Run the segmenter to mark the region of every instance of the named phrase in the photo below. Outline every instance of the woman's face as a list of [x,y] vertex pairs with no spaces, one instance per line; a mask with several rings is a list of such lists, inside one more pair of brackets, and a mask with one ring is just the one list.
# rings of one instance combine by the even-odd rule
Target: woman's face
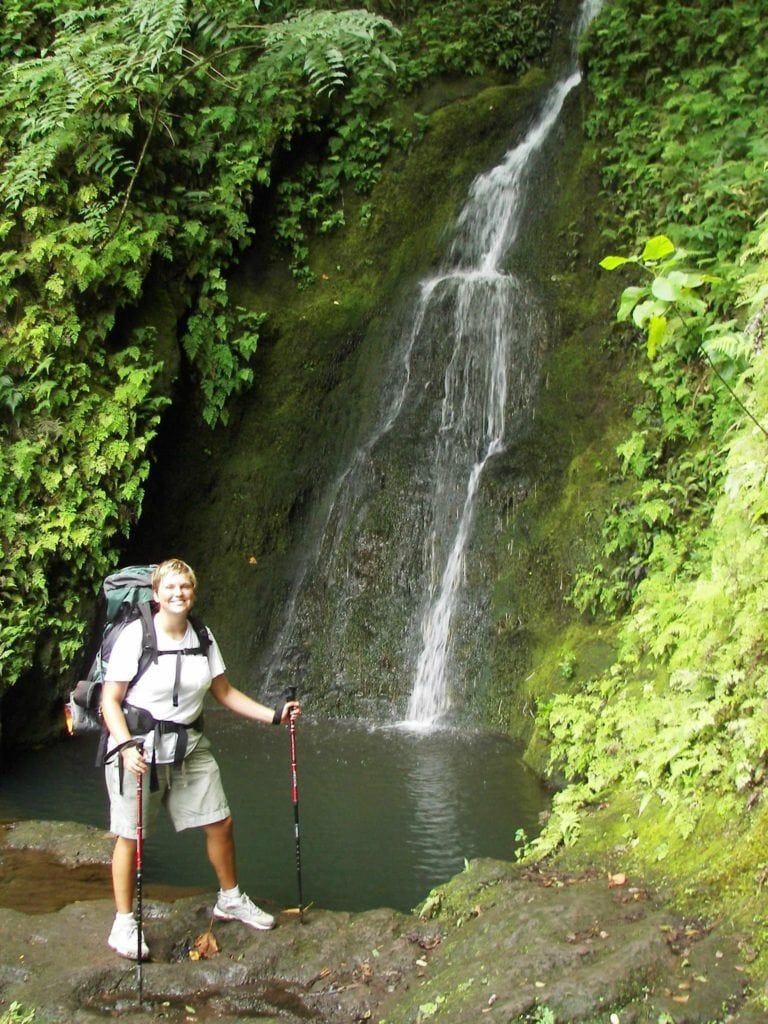
[[174,615],[187,615],[193,606],[195,599],[195,589],[191,581],[185,574],[171,572],[163,578],[154,594],[154,598],[161,610]]

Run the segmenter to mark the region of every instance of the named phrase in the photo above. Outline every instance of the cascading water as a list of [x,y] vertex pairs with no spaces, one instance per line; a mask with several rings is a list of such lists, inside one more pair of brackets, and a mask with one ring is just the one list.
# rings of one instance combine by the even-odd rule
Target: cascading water
[[[538,119],[519,145],[509,152],[504,162],[487,174],[476,179],[460,219],[451,254],[458,269],[441,278],[442,287],[457,291],[455,330],[456,347],[445,378],[442,431],[446,432],[444,459],[455,461],[475,438],[477,457],[468,474],[465,500],[442,573],[420,628],[423,642],[406,717],[409,723],[429,726],[441,719],[450,708],[448,677],[451,624],[461,583],[461,566],[470,536],[479,483],[487,462],[505,447],[505,412],[510,371],[515,368],[515,348],[525,336],[531,337],[531,306],[537,316],[532,296],[526,301],[526,285],[514,275],[502,272],[501,263],[513,248],[535,160],[559,115],[565,99],[580,78],[577,71],[553,87]],[[466,348],[476,317],[482,325],[488,342],[486,351]],[[484,380],[471,372],[472,361],[485,367]],[[454,436],[456,425],[464,436],[457,446]],[[528,374],[535,370],[534,359],[529,359]],[[435,524],[432,540],[438,539]]]
[[[314,529],[315,540],[298,573],[269,665],[269,680],[305,667],[311,659],[339,693],[364,687],[370,692],[373,677],[383,700],[399,696],[404,676],[413,680],[404,723],[413,727],[431,727],[444,720],[451,707],[457,634],[469,644],[481,610],[464,582],[482,478],[488,463],[530,427],[541,357],[547,334],[546,315],[529,281],[510,270],[522,221],[534,198],[531,191],[565,101],[581,79],[574,54],[569,71],[551,87],[523,140],[508,152],[501,164],[476,179],[459,217],[443,270],[422,283],[410,317],[380,388],[381,406],[377,422],[333,485]],[[574,32],[577,37],[599,8],[598,0],[583,6]]]
[[[475,270],[450,272],[438,279],[432,292],[449,298],[453,309],[453,351],[446,370],[436,457],[436,485],[428,540],[429,576],[428,605],[422,619],[420,631],[422,642],[406,716],[409,723],[431,725],[451,707],[448,681],[452,627],[463,579],[464,556],[469,542],[480,481],[487,462],[504,447],[510,369],[519,370],[519,391],[527,407],[538,367],[538,353],[526,343],[536,338],[536,322],[541,315],[525,284],[513,275],[502,274],[494,266]],[[466,482],[462,501],[456,484],[463,478]],[[444,484],[450,483],[452,494],[444,494]]]

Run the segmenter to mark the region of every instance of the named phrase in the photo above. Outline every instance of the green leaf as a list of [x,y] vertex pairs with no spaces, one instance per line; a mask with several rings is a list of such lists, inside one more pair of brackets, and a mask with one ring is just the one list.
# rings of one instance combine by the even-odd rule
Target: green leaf
[[667,304],[655,299],[649,299],[636,306],[632,314],[632,320],[639,328],[644,328],[652,316],[663,316],[667,310]]
[[677,270],[671,270],[668,276],[670,281],[676,285],[681,287],[690,289],[697,288],[706,283],[713,283],[721,280],[715,276],[696,272]]
[[624,322],[629,319],[630,315],[640,299],[648,295],[648,288],[637,286],[632,286],[625,288],[622,294],[619,307],[617,314],[617,321]]
[[669,278],[661,277],[656,277],[653,281],[651,287],[651,291],[654,297],[665,302],[674,302],[681,297],[681,289],[672,282]]
[[645,261],[657,261],[675,252],[675,247],[669,238],[663,235],[658,235],[648,240],[644,248],[641,259]]
[[610,255],[605,257],[600,261],[599,266],[605,270],[612,271],[629,262],[635,262],[631,259],[626,257]]

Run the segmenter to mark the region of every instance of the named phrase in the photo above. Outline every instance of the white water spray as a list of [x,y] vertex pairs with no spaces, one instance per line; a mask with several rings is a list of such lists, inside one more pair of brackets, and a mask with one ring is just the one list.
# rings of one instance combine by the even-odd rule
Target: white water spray
[[[422,645],[404,725],[416,728],[430,728],[440,723],[452,706],[448,682],[453,621],[462,584],[462,568],[471,531],[480,480],[489,460],[505,448],[505,415],[511,354],[524,317],[522,309],[512,309],[520,298],[520,283],[511,275],[505,275],[499,270],[514,248],[538,156],[558,122],[565,100],[582,78],[575,66],[550,89],[538,116],[520,143],[509,151],[501,164],[476,179],[459,218],[451,256],[459,269],[442,280],[453,282],[460,293],[455,327],[456,349],[450,366],[462,359],[463,344],[470,331],[464,312],[476,310],[476,291],[485,295],[484,320],[491,340],[487,353],[489,360],[483,400],[484,426],[478,437],[478,457],[468,473],[465,499],[447,559],[421,624]],[[472,411],[469,390],[460,392],[450,372],[446,376],[444,417],[465,427]],[[575,32],[579,36],[599,8],[599,0],[588,0],[581,11]]]

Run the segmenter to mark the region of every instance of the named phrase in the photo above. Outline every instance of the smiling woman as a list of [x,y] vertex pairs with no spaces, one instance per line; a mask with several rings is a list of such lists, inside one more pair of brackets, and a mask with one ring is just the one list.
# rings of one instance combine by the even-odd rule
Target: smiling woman
[[[274,918],[254,905],[238,886],[232,820],[219,769],[203,731],[202,705],[209,690],[218,703],[243,717],[261,723],[286,723],[300,713],[298,703],[288,700],[276,711],[254,700],[230,684],[219,648],[209,631],[205,647],[188,617],[195,602],[197,583],[192,568],[177,558],[158,564],[152,578],[157,657],[140,672],[143,632],[140,620],[128,624],[116,641],[107,666],[102,698],[102,714],[110,737],[104,762],[111,809],[110,828],[116,839],[112,860],[112,875],[116,914],[108,943],[120,956],[144,960],[150,953],[141,933],[141,903],[139,886],[139,923],[133,916],[133,895],[140,872],[140,855],[147,810],[161,799],[176,829],[203,828],[207,852],[221,888],[212,915],[223,920],[238,920],[254,928],[268,930],[274,926]],[[150,786],[145,790],[142,779],[150,769]]]

